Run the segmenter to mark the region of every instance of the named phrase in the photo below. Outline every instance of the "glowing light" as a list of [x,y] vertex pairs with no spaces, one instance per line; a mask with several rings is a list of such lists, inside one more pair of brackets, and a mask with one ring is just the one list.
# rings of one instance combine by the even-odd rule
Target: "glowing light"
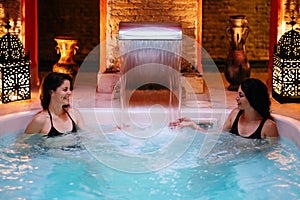
[[30,99],[30,64],[29,55],[26,56],[21,41],[14,35],[9,32],[0,38],[0,95],[0,99],[2,103],[6,103],[19,100]]
[[157,23],[153,24],[137,23],[124,23],[124,22],[119,24],[119,39],[127,40],[136,39],[146,40],[150,39],[165,40],[171,39],[169,40],[178,40],[182,39],[182,32],[181,25],[177,23],[163,23],[161,24]]
[[300,84],[298,80],[300,79],[300,33],[292,28],[293,29],[282,35],[275,50],[273,57],[273,71],[272,86],[273,88],[272,95],[277,101],[281,103],[295,102],[300,102]]

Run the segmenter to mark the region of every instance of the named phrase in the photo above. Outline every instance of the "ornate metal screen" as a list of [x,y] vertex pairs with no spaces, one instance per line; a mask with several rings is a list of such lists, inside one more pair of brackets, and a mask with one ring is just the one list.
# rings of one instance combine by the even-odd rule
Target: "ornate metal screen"
[[30,89],[30,60],[28,55],[25,55],[22,43],[20,42],[18,38],[8,32],[7,34],[0,38],[0,98],[2,103],[6,103],[14,101],[22,100],[31,98]]
[[[296,102],[300,102],[300,33],[292,29],[284,34],[280,39],[274,53],[273,58],[273,68],[272,91],[272,95],[274,99],[281,103]],[[295,25],[294,20],[290,24]]]

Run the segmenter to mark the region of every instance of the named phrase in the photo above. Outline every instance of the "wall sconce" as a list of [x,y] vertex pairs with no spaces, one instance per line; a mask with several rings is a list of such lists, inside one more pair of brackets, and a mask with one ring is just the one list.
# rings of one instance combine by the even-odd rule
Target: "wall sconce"
[[29,54],[25,55],[25,51],[21,42],[18,38],[13,35],[9,33],[10,26],[8,20],[5,26],[7,30],[7,34],[0,38],[0,99],[2,103],[6,103],[14,101],[29,99],[31,98],[30,83],[30,63]]
[[278,45],[274,47],[273,62],[273,67],[272,90],[272,97],[280,103],[300,103],[300,33],[294,30],[293,27],[296,23],[294,20],[295,18],[293,14],[291,23],[293,29],[283,34],[279,40]]

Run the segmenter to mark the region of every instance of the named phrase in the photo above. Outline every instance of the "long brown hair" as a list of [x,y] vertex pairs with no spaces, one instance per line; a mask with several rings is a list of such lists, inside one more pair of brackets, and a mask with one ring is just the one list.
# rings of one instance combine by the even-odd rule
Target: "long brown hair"
[[270,114],[270,107],[271,103],[269,95],[267,86],[260,80],[255,78],[249,78],[247,79],[241,83],[241,88],[244,93],[250,104],[262,117],[272,119],[271,115]]
[[[40,89],[40,98],[43,109],[48,109],[50,102],[51,98],[50,91],[56,91],[57,88],[62,85],[62,84],[65,80],[69,80],[71,84],[71,82],[72,82],[72,78],[68,75],[63,73],[52,72],[48,74],[47,75],[43,80]],[[73,89],[71,85],[71,90]]]

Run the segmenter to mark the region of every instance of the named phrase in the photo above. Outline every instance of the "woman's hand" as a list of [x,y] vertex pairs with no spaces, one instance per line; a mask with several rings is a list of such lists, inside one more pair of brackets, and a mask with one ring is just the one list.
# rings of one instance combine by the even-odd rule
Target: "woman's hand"
[[174,122],[170,122],[169,124],[170,128],[174,128],[173,129],[177,128],[190,127],[197,130],[202,130],[196,123],[189,118],[186,118],[182,117],[184,118],[179,118],[178,120]]

